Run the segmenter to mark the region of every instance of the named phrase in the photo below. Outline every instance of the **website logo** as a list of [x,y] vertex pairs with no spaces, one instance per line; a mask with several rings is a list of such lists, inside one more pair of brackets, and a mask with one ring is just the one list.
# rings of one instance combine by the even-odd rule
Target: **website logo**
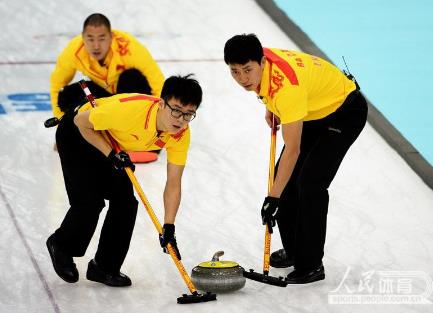
[[351,267],[348,267],[340,283],[336,289],[332,290],[328,296],[328,300],[329,304],[432,304],[430,298],[433,292],[433,285],[431,277],[424,272],[420,271],[379,271],[373,270],[361,273],[358,280],[351,275]]

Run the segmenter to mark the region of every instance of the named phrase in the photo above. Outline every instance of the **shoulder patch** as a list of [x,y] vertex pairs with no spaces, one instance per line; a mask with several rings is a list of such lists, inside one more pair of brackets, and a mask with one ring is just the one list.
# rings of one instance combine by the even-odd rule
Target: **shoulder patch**
[[129,53],[129,45],[130,41],[124,37],[118,36],[117,35],[114,39],[116,42],[118,47],[117,48],[117,52],[122,56],[123,56]]
[[273,70],[271,76],[270,74],[271,78],[269,84],[269,96],[272,98],[274,98],[275,94],[283,87],[284,76],[279,73],[278,71],[274,70]]

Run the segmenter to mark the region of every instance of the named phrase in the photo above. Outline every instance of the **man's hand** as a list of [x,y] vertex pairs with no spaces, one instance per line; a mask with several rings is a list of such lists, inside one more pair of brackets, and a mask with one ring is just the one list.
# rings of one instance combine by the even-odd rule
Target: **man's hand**
[[108,156],[108,158],[116,169],[118,170],[122,170],[126,167],[128,167],[133,171],[135,170],[135,166],[130,159],[129,155],[125,152],[120,150],[117,154],[113,149]]
[[272,227],[273,228],[276,224],[276,216],[278,212],[279,206],[279,198],[271,197],[272,196],[267,196],[264,201],[261,211],[262,221],[263,225],[268,225],[269,233],[273,233]]
[[280,121],[279,117],[278,117],[271,112],[268,110],[266,110],[265,119],[270,128],[272,128],[272,116],[274,115],[275,117],[276,126],[276,130],[278,130],[279,129]]
[[177,245],[175,233],[175,225],[173,224],[164,224],[162,234],[159,235],[160,244],[163,249],[164,254],[165,253],[169,253],[167,247],[167,246],[170,242],[171,245],[174,249],[178,259],[181,260],[181,256],[178,248]]

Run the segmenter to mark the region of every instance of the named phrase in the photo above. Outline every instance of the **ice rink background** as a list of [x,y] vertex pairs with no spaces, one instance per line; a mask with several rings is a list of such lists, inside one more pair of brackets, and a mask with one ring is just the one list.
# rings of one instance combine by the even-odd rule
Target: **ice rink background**
[[[268,156],[270,133],[264,121],[264,108],[253,95],[245,92],[236,85],[222,59],[224,42],[235,34],[255,32],[265,46],[297,49],[294,45],[252,0],[218,1],[108,1],[68,1],[32,2],[17,0],[0,3],[0,11],[4,17],[0,34],[3,43],[0,49],[1,102],[4,112],[0,116],[0,218],[3,228],[0,234],[0,312],[366,312],[431,312],[432,304],[416,305],[379,304],[375,305],[329,304],[329,295],[347,295],[351,292],[367,294],[365,282],[377,293],[383,278],[380,271],[394,271],[402,277],[415,270],[410,285],[412,294],[422,294],[431,301],[433,247],[433,193],[368,124],[346,157],[330,189],[330,203],[324,263],[327,277],[325,281],[309,285],[279,288],[248,281],[242,290],[229,294],[220,294],[216,302],[184,306],[176,304],[176,298],[188,291],[171,260],[161,252],[155,231],[144,209],[140,209],[129,253],[122,269],[134,281],[131,288],[115,289],[85,280],[86,263],[94,256],[98,235],[94,237],[85,257],[75,259],[81,276],[77,284],[68,284],[57,277],[52,267],[44,241],[59,225],[68,207],[58,155],[52,150],[55,130],[43,128],[43,121],[52,115],[40,107],[33,110],[31,105],[19,106],[7,95],[29,93],[46,93],[49,89],[49,76],[56,58],[69,39],[81,31],[82,23],[89,14],[99,11],[109,17],[113,27],[131,32],[143,42],[158,61],[165,75],[195,73],[204,90],[204,99],[197,118],[191,123],[192,144],[183,180],[183,199],[176,223],[178,241],[185,267],[190,271],[196,264],[209,259],[217,249],[226,251],[223,259],[236,261],[246,268],[262,269],[263,230],[258,212],[266,192]],[[165,180],[165,154],[156,163],[137,166],[136,174],[158,217],[162,217],[162,192]],[[281,243],[277,232],[273,237],[272,250],[280,248]],[[272,269],[271,275],[286,275],[289,271]]]
[[368,98],[421,154],[433,166],[433,128],[430,120],[433,115],[433,101],[430,95],[431,83],[430,77],[433,70],[433,63],[423,61],[429,59],[433,52],[433,2],[426,0],[417,0],[412,2],[387,0],[379,1],[369,0],[351,3],[341,0],[327,1],[325,6],[320,0],[299,1],[289,0],[275,0],[277,4],[322,50],[337,65],[344,69],[343,55],[349,68],[361,83],[362,90],[368,94]]

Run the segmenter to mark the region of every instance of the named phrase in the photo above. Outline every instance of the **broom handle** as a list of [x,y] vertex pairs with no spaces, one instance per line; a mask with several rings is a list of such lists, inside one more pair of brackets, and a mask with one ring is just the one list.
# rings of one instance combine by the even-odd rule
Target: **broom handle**
[[[160,223],[154,212],[141,187],[133,171],[128,167],[124,168],[130,180],[133,185],[135,190],[139,196],[158,233],[158,234],[162,234],[162,228]],[[177,258],[176,253],[174,249],[170,243],[166,246],[168,251],[183,279],[189,289],[191,293],[196,294],[197,290],[192,282],[181,261]],[[86,95],[87,100],[91,103],[92,107],[97,107],[96,102],[87,85],[85,81],[81,80],[79,83]],[[103,131],[109,140],[111,145],[116,152],[116,153],[120,151],[120,148],[118,144],[108,131]]]
[[[268,181],[268,193],[270,192],[274,181],[275,158],[276,150],[276,133],[277,131],[275,115],[272,113],[271,134],[270,155]],[[271,238],[271,234],[268,227],[266,223],[265,235],[264,248],[263,271],[264,275],[268,275],[270,266],[270,254]]]

